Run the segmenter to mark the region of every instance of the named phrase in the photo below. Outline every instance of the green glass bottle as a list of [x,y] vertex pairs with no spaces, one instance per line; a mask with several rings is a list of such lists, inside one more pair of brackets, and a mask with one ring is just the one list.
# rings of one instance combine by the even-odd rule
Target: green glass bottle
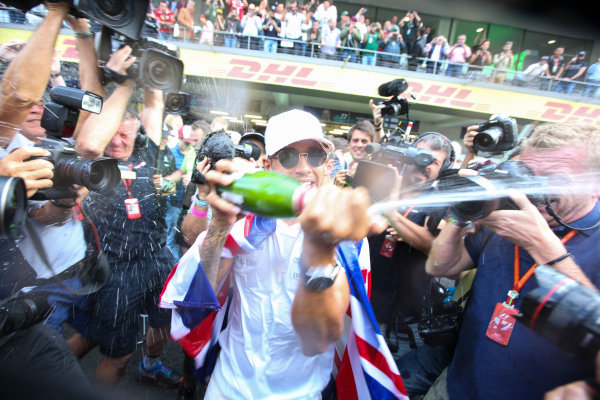
[[246,173],[235,179],[231,185],[217,187],[217,193],[224,199],[239,206],[243,209],[265,217],[286,218],[293,217],[300,213],[304,205],[312,196],[314,190],[310,184],[300,182],[292,177],[278,172],[261,170],[256,172]]

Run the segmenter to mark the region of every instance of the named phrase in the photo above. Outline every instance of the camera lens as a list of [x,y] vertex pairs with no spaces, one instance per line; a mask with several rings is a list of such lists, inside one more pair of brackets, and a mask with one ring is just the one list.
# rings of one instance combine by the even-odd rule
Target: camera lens
[[147,67],[149,74],[149,79],[157,85],[164,85],[169,79],[169,73],[168,75],[169,68],[165,61],[159,59],[155,59],[150,62]]
[[177,58],[159,50],[151,49],[145,50],[140,63],[140,77],[143,83],[146,85],[159,90],[179,91],[181,85],[183,73],[183,62]]
[[97,0],[96,3],[103,16],[110,19],[121,18],[125,10],[124,3],[122,0]]
[[479,132],[474,138],[474,145],[477,150],[484,151],[492,151],[494,147],[502,140],[503,130],[499,127],[495,126],[483,131]]
[[79,160],[75,159],[64,159],[55,166],[55,179],[66,184],[75,184],[86,187],[91,191],[103,193],[109,192],[119,183],[120,177],[120,172],[117,164],[117,160],[112,159]]
[[22,178],[0,176],[0,238],[18,239],[22,235],[24,223],[26,219],[26,188]]

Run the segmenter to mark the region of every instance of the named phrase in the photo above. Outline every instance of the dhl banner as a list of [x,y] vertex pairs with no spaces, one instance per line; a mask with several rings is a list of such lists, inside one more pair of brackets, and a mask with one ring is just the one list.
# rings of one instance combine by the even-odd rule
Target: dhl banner
[[[409,97],[409,91],[417,98],[411,103],[424,104],[437,107],[477,112],[484,114],[502,113],[518,118],[551,122],[577,121],[591,123],[600,126],[600,106],[592,104],[506,90],[472,86],[455,83],[423,79],[402,75],[402,70],[394,74],[354,69],[340,62],[338,66],[315,64],[305,62],[285,61],[262,57],[264,53],[257,51],[255,56],[225,53],[207,50],[196,50],[181,48],[181,58],[185,65],[185,74],[310,89],[357,96],[378,97],[376,89],[379,85],[399,77],[405,77],[410,89],[402,95]],[[59,35],[56,48],[62,61],[78,61],[74,36]],[[8,29],[0,29],[0,44],[12,38],[27,40],[32,31]]]

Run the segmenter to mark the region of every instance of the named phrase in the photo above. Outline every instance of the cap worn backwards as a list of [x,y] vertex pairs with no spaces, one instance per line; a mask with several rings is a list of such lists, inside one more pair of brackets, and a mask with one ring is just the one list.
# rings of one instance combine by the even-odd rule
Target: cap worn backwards
[[270,118],[267,124],[265,132],[265,149],[268,157],[270,157],[288,145],[305,140],[313,140],[318,142],[326,152],[332,152],[334,149],[333,143],[324,137],[320,121],[313,115],[305,111],[295,109],[277,115]]

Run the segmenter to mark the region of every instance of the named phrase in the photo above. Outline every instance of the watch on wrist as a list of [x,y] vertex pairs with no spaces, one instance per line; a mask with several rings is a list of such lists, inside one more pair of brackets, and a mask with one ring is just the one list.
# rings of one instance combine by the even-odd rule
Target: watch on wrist
[[306,267],[301,259],[300,261],[302,270],[303,283],[306,288],[311,291],[322,291],[332,286],[342,266],[336,261],[335,264],[322,265]]

